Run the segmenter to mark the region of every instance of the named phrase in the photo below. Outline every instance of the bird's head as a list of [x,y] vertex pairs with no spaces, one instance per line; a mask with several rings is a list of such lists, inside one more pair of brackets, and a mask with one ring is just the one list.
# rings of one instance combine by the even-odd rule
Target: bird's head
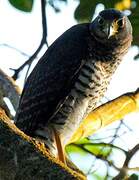
[[124,39],[131,35],[132,35],[132,27],[130,22],[127,17],[128,16],[125,16],[123,12],[113,9],[108,9],[100,12],[99,14],[90,25],[89,29],[90,29],[91,34],[98,40],[102,42],[111,41],[113,41],[114,39],[121,40],[119,39]]

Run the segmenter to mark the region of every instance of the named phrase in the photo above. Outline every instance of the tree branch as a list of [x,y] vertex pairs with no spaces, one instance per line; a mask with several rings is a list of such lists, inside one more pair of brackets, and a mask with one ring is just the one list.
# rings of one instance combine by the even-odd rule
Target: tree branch
[[125,115],[130,114],[128,113],[139,111],[139,89],[135,90],[137,91],[131,93],[127,93],[115,99],[100,106],[91,112],[82,122],[79,127],[73,135],[69,142],[70,143],[77,141],[82,138],[87,137],[90,135],[91,135],[96,132],[96,131],[117,120],[118,120],[122,119]]
[[41,0],[41,5],[42,19],[42,24],[43,32],[42,41],[46,43],[47,47],[48,45],[48,43],[46,38],[47,36],[47,27],[46,14],[46,0]]
[[[128,168],[128,165],[131,159],[135,154],[138,150],[139,152],[139,144],[138,144],[135,146],[130,150],[126,152],[126,158],[124,162],[123,166],[120,171],[118,175],[112,180],[116,180],[123,179],[127,176],[127,172],[130,170],[134,170],[133,169],[135,170],[135,168]],[[136,170],[137,172],[137,167]]]
[[3,180],[19,180],[17,179],[24,180],[33,180],[31,179],[38,180],[54,179],[63,180],[67,179],[76,180],[84,180],[87,178],[84,176],[74,171],[66,166],[61,162],[51,156],[45,147],[43,143],[41,143],[34,139],[26,135],[15,126],[7,117],[2,109],[0,109],[0,164],[0,179]]
[[42,34],[42,38],[40,44],[37,49],[29,59],[22,65],[17,69],[13,69],[14,71],[14,75],[11,77],[15,80],[18,79],[19,73],[23,70],[26,65],[30,65],[29,66],[26,74],[25,81],[28,74],[28,72],[30,68],[31,64],[33,61],[37,56],[40,51],[45,44],[48,46],[47,39],[46,41],[47,35],[47,30],[46,15],[46,0],[41,0],[41,7],[42,23],[42,30],[43,30]]
[[29,55],[19,49],[12,46],[8,44],[4,43],[0,44],[0,46],[3,46],[14,50],[18,52],[22,55],[28,57],[29,57]]
[[11,102],[16,112],[18,106],[19,100],[21,93],[20,89],[19,88],[15,83],[14,80],[7,75],[0,69],[0,99],[1,103],[0,101],[0,106],[4,108],[9,116],[10,116],[10,112],[7,108],[3,98],[5,97],[9,98],[9,99]]

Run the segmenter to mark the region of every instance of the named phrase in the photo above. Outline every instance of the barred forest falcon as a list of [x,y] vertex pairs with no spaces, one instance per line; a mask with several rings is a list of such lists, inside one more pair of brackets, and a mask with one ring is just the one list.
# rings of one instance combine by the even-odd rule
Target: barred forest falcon
[[122,60],[124,55],[128,50],[131,45],[132,37],[132,28],[129,20],[122,12],[114,9],[108,9],[100,12],[98,16],[90,23],[86,23],[75,25],[65,32],[51,45],[33,70],[28,78],[22,93],[16,116],[16,125],[28,135],[44,140],[47,147],[51,153],[58,149],[60,142],[64,146],[69,140],[78,127],[82,120],[87,116],[89,112],[96,108],[98,102],[103,96],[106,90],[112,75],[115,71]]

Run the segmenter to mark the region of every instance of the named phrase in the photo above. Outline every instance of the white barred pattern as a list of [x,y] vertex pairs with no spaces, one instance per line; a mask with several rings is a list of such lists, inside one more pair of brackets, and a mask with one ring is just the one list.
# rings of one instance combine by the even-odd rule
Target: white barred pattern
[[89,59],[83,66],[81,70],[78,78],[74,86],[69,95],[59,110],[51,120],[54,124],[55,128],[59,131],[64,142],[65,145],[69,139],[74,131],[77,129],[80,123],[85,117],[88,113],[96,107],[96,104],[104,94],[105,92],[111,76],[114,72],[115,66],[111,67],[111,72],[107,72],[108,67],[110,67],[110,63],[107,63],[107,67],[103,62],[97,60]]

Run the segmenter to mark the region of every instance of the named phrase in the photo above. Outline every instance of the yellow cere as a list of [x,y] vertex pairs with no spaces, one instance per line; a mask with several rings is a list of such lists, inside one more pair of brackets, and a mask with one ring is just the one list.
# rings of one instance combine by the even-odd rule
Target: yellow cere
[[118,25],[118,21],[114,21],[112,25],[113,27],[113,34],[111,35],[115,35],[118,31],[119,26]]

